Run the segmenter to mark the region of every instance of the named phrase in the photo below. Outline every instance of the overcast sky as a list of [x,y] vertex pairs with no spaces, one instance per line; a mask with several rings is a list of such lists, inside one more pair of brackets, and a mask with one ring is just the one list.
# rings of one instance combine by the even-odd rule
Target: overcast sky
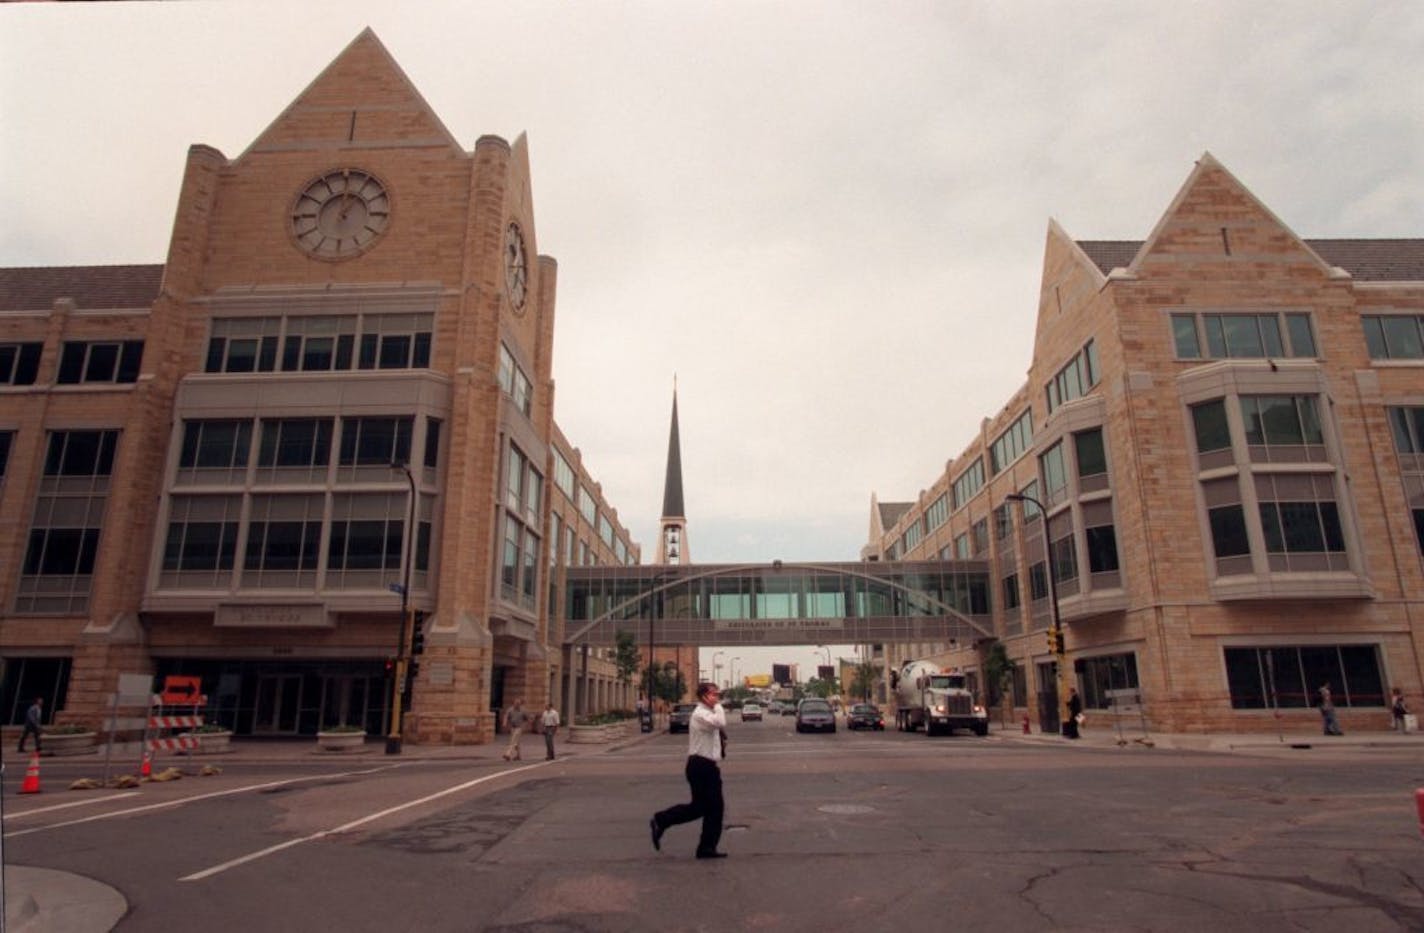
[[[3,4],[0,18],[0,266],[163,262],[187,146],[205,142],[233,158],[366,26],[371,26],[465,149],[481,135],[529,136],[539,251],[560,262],[555,359],[556,417],[651,560],[655,549],[674,372],[677,376],[690,553],[695,561],[854,560],[866,537],[871,492],[888,501],[916,498],[1022,382],[1029,362],[1045,232],[1051,217],[1077,239],[1145,239],[1199,156],[1209,150],[1302,237],[1424,237],[1424,20],[1417,3],[1213,3],[573,2]],[[815,664],[814,650],[776,651],[776,659]]]

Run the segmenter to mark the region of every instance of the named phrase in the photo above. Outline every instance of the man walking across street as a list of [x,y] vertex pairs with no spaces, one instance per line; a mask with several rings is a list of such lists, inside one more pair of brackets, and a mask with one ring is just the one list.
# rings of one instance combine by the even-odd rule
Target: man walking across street
[[509,742],[503,756],[506,761],[521,759],[520,748],[520,738],[529,718],[528,714],[522,709],[522,700],[516,699],[505,715],[505,723],[509,733]]
[[554,740],[556,731],[560,724],[560,717],[552,702],[548,702],[541,721],[546,747],[546,760],[555,760]]
[[18,752],[24,752],[27,738],[32,735],[34,736],[34,749],[37,753],[41,751],[41,724],[43,712],[43,697],[36,697],[33,703],[27,710],[24,724],[18,747]]
[[676,805],[655,813],[650,821],[651,840],[655,849],[660,850],[661,837],[669,827],[701,818],[702,826],[696,853],[697,858],[724,858],[727,854],[717,850],[723,827],[724,804],[719,762],[724,756],[723,740],[726,723],[725,711],[720,703],[720,692],[714,684],[703,682],[697,688],[698,704],[689,721],[689,751],[685,768],[685,776],[690,786],[692,802]]

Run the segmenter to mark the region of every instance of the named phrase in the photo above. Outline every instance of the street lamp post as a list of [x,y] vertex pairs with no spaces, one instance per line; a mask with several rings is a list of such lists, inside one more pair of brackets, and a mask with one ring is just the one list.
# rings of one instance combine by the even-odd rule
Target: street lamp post
[[715,684],[719,683],[719,672],[721,666],[718,657],[726,653],[722,651],[715,651],[713,655],[713,660],[712,667],[713,671],[712,682]]
[[1006,495],[1007,500],[1033,503],[1038,510],[1042,522],[1045,552],[1045,567],[1048,584],[1052,625],[1052,636],[1051,643],[1055,660],[1056,675],[1055,679],[1060,719],[1060,734],[1067,737],[1069,716],[1068,708],[1066,658],[1063,629],[1060,617],[1053,564],[1052,543],[1049,538],[1046,506],[1035,497],[1020,492]]
[[735,656],[729,660],[729,677],[728,688],[733,688],[737,685],[736,670],[736,663],[741,660],[739,656]]
[[411,623],[409,604],[409,593],[413,556],[416,492],[415,480],[407,463],[392,463],[390,468],[403,470],[409,486],[408,518],[404,532],[403,581],[400,585],[401,604],[400,609],[401,619],[391,694],[391,719],[385,747],[386,754],[401,754],[403,741],[401,719],[403,691],[407,667],[407,647],[410,643]]

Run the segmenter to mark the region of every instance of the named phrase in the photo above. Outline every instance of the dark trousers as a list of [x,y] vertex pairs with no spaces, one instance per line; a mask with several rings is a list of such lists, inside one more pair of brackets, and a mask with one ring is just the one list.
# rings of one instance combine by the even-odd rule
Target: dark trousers
[[708,853],[716,851],[722,833],[724,806],[721,775],[719,765],[710,759],[697,755],[689,755],[685,769],[685,775],[691,789],[692,799],[690,803],[676,805],[655,814],[654,819],[662,829],[702,818],[702,824],[697,853]]
[[23,752],[25,749],[26,739],[33,734],[35,742],[35,751],[41,751],[41,736],[40,729],[31,724],[25,723],[21,736],[19,740],[18,751]]
[[555,737],[555,729],[546,727],[544,734],[546,749],[546,760],[553,760],[555,757],[555,747],[554,743]]

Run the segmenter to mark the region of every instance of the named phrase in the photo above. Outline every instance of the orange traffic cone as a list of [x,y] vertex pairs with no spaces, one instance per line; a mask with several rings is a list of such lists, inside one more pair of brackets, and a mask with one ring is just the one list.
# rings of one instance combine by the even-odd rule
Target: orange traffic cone
[[140,772],[140,777],[146,779],[150,778],[151,774],[151,752],[146,750],[143,755]]
[[20,790],[21,794],[41,793],[40,780],[40,753],[36,750],[32,755]]

